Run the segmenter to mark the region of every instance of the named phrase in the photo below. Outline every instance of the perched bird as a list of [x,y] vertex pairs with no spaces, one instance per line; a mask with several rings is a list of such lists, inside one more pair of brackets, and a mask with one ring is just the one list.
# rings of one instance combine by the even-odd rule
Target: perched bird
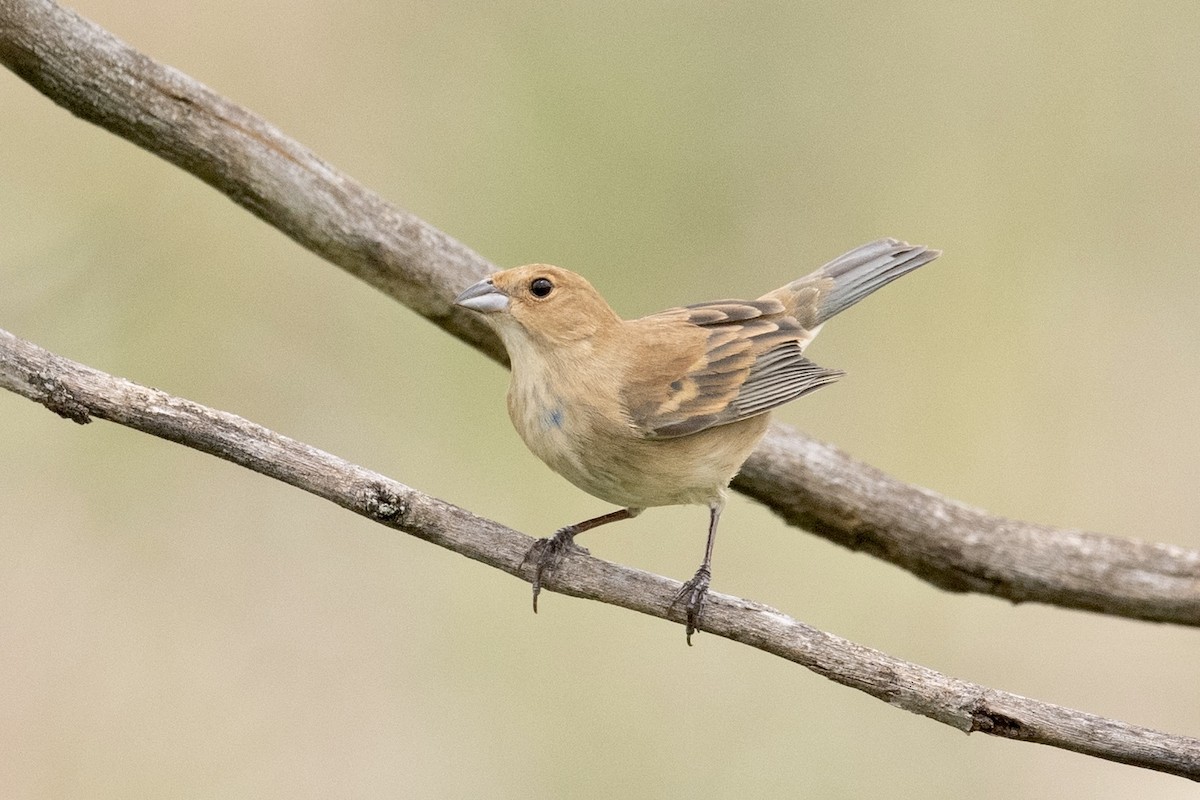
[[512,374],[507,400],[510,418],[527,447],[551,468],[588,493],[622,508],[563,528],[531,548],[534,611],[544,574],[551,571],[579,533],[637,515],[647,507],[683,504],[704,504],[711,511],[704,561],[671,605],[684,603],[688,643],[699,622],[710,579],[715,534],[729,484],[765,432],[770,410],[839,379],[844,373],[820,367],[801,354],[827,320],[888,283],[937,258],[941,252],[885,238],[851,250],[808,275],[751,301],[723,300],[675,308],[638,319],[622,320],[583,277],[555,266],[536,264],[501,271],[465,289],[454,303],[482,314],[502,339],[510,358]]

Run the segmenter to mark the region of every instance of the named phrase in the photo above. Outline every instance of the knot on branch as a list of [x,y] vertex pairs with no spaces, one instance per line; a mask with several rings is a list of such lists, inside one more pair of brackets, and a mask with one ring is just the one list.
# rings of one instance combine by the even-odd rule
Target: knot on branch
[[408,507],[398,493],[384,483],[374,482],[367,485],[363,491],[362,507],[365,514],[370,518],[389,525],[397,525],[401,522],[408,511]]
[[990,709],[982,702],[972,710],[972,721],[968,733],[975,732],[981,732],[999,737],[1017,740],[1027,739],[1030,734],[1028,727],[1020,720]]
[[45,407],[60,416],[82,425],[91,422],[90,411],[60,379],[49,373],[43,372],[31,375],[30,383],[41,391],[42,395],[39,400]]

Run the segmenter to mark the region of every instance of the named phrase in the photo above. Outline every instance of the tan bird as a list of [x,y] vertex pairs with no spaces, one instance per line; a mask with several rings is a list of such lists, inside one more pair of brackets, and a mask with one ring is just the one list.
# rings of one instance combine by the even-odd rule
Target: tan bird
[[482,314],[500,336],[512,362],[507,411],[528,448],[554,470],[585,491],[622,509],[565,527],[531,548],[534,611],[544,574],[552,570],[578,534],[604,524],[634,517],[647,507],[682,504],[704,504],[711,511],[704,561],[674,601],[685,605],[688,643],[699,622],[711,576],[711,559],[718,521],[726,500],[728,485],[767,429],[771,409],[839,379],[844,373],[820,367],[801,354],[825,321],[890,282],[938,257],[939,251],[886,238],[853,249],[810,274],[752,301],[722,300],[675,308],[634,320],[622,320],[582,276],[554,266],[534,264],[499,272],[465,289],[454,303]]

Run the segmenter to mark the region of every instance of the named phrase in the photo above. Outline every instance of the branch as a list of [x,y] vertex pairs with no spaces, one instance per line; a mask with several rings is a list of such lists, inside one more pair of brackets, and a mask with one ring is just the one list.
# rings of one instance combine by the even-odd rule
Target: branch
[[[534,539],[332,455],[233,415],[124,380],[56,355],[0,329],[0,386],[33,400],[80,425],[98,417],[214,455],[309,492],[370,519],[526,580],[522,563]],[[962,681],[813,628],[764,605],[711,591],[700,629],[774,654],[891,704],[962,730],[1045,744],[1109,760],[1200,780],[1200,740],[1176,736]],[[547,588],[682,623],[682,612],[673,601],[682,585],[676,581],[581,554],[571,554],[547,579]]]
[[815,440],[777,423],[735,480],[734,487],[771,508],[789,523],[808,529],[852,550],[861,550],[897,565],[946,590],[990,594],[1016,602],[1034,601],[1151,621],[1200,626],[1200,551],[1177,545],[1153,543],[1003,518],[894,478],[873,467],[854,460],[836,447]]
[[[223,98],[195,80],[132,49],[96,25],[47,0],[0,0],[0,61],[56,103],[194,174],[308,249],[357,276],[503,364],[503,347],[478,318],[449,304],[459,290],[497,268],[470,249],[410,213],[393,206],[283,134],[263,118]],[[896,480],[792,429],[775,423],[733,487],[769,506],[785,519],[842,545],[882,558],[943,589],[989,594],[1015,601],[1033,601],[1153,621],[1200,625],[1200,551],[1002,519]]]

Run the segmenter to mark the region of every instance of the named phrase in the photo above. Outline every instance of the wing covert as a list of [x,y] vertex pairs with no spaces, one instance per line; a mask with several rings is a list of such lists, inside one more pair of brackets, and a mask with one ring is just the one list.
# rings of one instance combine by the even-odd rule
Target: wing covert
[[685,435],[759,415],[838,379],[844,372],[822,368],[803,356],[801,340],[807,341],[807,332],[792,317],[788,317],[781,302],[770,298],[753,301],[721,301],[668,310],[639,321],[651,325],[687,326],[703,337],[687,358],[666,359],[651,352],[646,355],[663,366],[651,374],[628,377],[624,398],[632,424],[650,438],[671,438]]

